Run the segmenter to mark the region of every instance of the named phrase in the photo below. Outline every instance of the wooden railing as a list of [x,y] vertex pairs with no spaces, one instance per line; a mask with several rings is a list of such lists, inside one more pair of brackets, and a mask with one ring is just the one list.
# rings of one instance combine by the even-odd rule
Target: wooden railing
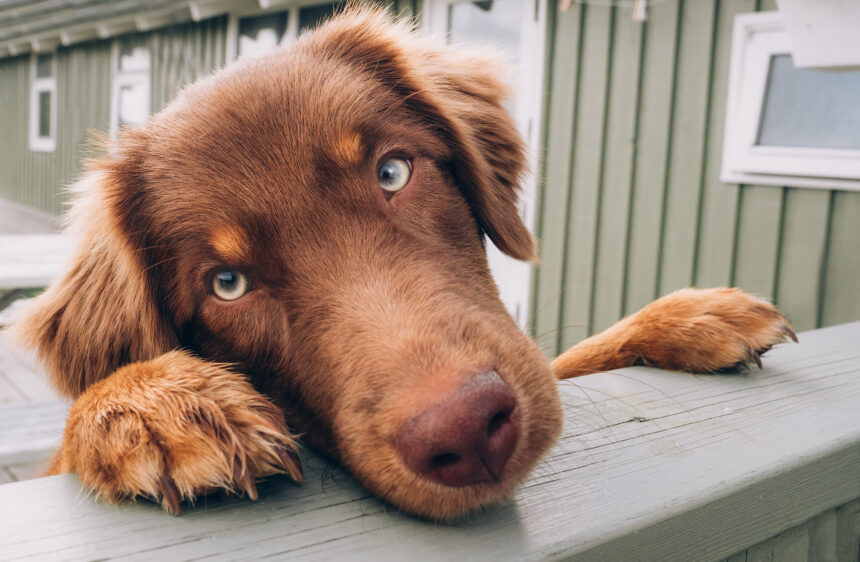
[[857,560],[860,524],[860,322],[800,334],[800,344],[779,346],[766,355],[764,369],[742,374],[696,376],[641,367],[588,376],[559,384],[567,418],[562,438],[510,502],[448,526],[415,519],[372,497],[349,477],[309,451],[302,451],[306,477],[302,486],[274,477],[260,487],[260,500],[208,497],[179,517],[170,517],[149,501],[115,506],[95,501],[71,474],[0,485],[0,559],[251,559],[270,557],[294,560],[369,559],[427,560],[432,559],[719,560],[733,555],[732,560]]

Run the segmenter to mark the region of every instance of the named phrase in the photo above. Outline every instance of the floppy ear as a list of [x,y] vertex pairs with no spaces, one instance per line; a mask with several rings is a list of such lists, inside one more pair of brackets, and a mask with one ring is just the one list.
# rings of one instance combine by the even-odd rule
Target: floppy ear
[[406,106],[421,114],[425,123],[435,128],[449,145],[455,178],[483,230],[500,250],[518,260],[533,260],[536,256],[536,243],[519,215],[518,203],[522,177],[527,169],[525,148],[514,121],[504,106],[509,90],[500,77],[505,67],[498,58],[488,53],[441,45],[434,40],[418,36],[405,25],[395,23],[382,11],[359,10],[333,21],[319,30],[315,37],[326,54],[343,57],[374,76],[402,97]]
[[527,167],[524,143],[511,116],[503,104],[507,98],[507,87],[500,79],[502,67],[498,61],[485,56],[459,53],[450,48],[430,54],[424,70],[436,83],[439,108],[447,117],[452,136],[456,143],[454,150],[455,169],[460,179],[460,184],[474,209],[485,232],[497,247],[509,256],[522,260],[533,260],[536,256],[536,243],[521,219],[518,205],[522,179]]
[[67,235],[75,237],[75,253],[63,276],[28,305],[10,328],[25,345],[36,349],[56,389],[66,396],[76,397],[90,385],[106,377],[124,364],[153,358],[177,346],[176,337],[159,310],[142,261],[142,253],[135,251],[121,227],[113,201],[121,190],[130,191],[138,186],[127,185],[133,176],[122,172],[124,161],[116,159],[100,163],[73,187],[75,198],[68,219]]

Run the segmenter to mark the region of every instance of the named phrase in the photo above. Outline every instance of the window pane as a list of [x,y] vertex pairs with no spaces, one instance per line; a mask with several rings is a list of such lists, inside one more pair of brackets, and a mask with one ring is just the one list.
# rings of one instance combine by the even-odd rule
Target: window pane
[[[508,77],[510,86],[516,90],[521,38],[521,29],[523,12],[529,4],[520,0],[486,0],[474,2],[460,2],[452,4],[449,8],[448,35],[452,42],[467,44],[489,45],[502,49],[511,65],[511,73]],[[513,112],[515,108],[515,99],[506,103],[508,110]]]
[[344,6],[345,2],[336,2],[332,3],[308,7],[300,9],[299,14],[299,34],[315,27],[333,15],[336,10],[340,10]]
[[38,78],[51,77],[53,73],[53,67],[52,63],[53,59],[53,54],[43,54],[37,56],[36,65],[36,77]]
[[141,40],[127,39],[120,43],[119,59],[118,63],[120,71],[125,72],[148,71],[150,68],[150,53],[148,48]]
[[287,21],[287,11],[253,17],[241,18],[239,22],[239,39],[238,52],[239,56],[254,55],[273,48],[279,44],[285,33]]
[[526,4],[520,0],[487,0],[475,2],[459,2],[451,5],[449,15],[449,36],[453,42],[488,44],[498,46],[506,50],[512,58],[511,62],[516,63],[519,49],[523,10]]
[[145,82],[141,81],[122,85],[119,89],[118,107],[119,125],[139,125],[144,123],[148,117],[149,109],[148,98]]
[[38,137],[51,138],[51,91],[42,91],[38,93],[39,99],[38,132]]
[[774,55],[771,60],[757,144],[770,146],[860,149],[860,69],[843,70],[798,69],[794,66],[790,54]]

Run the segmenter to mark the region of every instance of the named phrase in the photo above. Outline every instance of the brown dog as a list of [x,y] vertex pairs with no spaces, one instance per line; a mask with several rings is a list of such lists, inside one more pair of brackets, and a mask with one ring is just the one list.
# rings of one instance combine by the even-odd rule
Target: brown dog
[[554,379],[638,364],[705,373],[745,363],[793,332],[773,307],[735,290],[680,290],[561,355],[552,366],[506,313],[488,269],[483,243],[485,233],[502,251],[520,260],[533,259],[536,245],[517,214],[518,183],[524,168],[523,145],[503,105],[504,91],[492,60],[432,44],[375,11],[353,10],[289,47],[234,65],[192,86],[141,129],[127,130],[79,184],[70,226],[79,238],[77,255],[66,275],[36,300],[17,326],[26,343],[37,348],[57,389],[75,400],[52,472],[74,471],[101,496],[112,500],[143,495],[178,513],[182,501],[219,488],[255,495],[255,479],[281,471],[302,478],[294,442],[283,418],[313,446],[343,463],[369,490],[412,513],[443,521],[504,499],[521,482],[559,435],[562,415]]

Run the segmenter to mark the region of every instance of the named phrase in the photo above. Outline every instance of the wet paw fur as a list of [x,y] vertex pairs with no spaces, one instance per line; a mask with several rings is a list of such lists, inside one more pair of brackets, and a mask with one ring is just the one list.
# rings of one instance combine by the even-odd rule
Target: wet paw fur
[[255,482],[258,478],[284,472],[298,482],[303,476],[294,441],[289,432],[280,409],[260,395],[242,376],[182,352],[171,352],[150,361],[128,365],[88,389],[74,404],[69,415],[62,445],[51,472],[74,472],[100,497],[113,501],[142,496],[158,501],[168,512],[179,514],[182,503],[219,489],[234,493],[245,493],[254,500],[257,496]]

